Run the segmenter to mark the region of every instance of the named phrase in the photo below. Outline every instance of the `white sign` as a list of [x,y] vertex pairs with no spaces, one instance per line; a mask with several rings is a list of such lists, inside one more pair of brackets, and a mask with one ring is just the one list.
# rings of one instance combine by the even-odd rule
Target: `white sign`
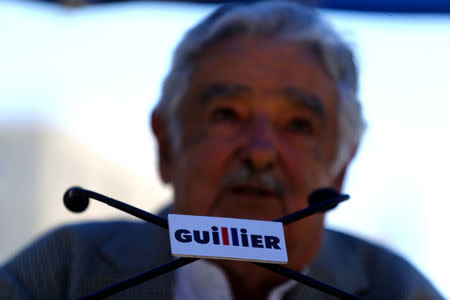
[[271,263],[288,263],[287,253],[284,235],[283,224],[279,222],[264,221],[241,219],[169,214],[168,218],[170,239],[172,255],[182,257],[197,257],[215,259],[241,260]]

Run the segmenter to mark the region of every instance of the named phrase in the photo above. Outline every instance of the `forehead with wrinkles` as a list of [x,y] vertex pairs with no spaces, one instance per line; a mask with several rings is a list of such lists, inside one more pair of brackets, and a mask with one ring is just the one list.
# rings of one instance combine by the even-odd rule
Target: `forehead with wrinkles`
[[[324,67],[311,46],[307,43],[301,44],[273,39],[256,35],[245,35],[231,38],[226,38],[209,45],[197,58],[197,64],[192,73],[190,85],[190,91],[196,94],[196,100],[203,106],[216,99],[247,97],[257,93],[273,94],[289,101],[293,105],[301,106],[308,109],[314,114],[323,119],[327,118],[327,110],[323,104],[324,92],[337,94],[335,83]],[[320,89],[325,91],[318,91],[314,88],[319,84],[314,80],[318,75],[326,81],[326,85],[321,85]],[[315,73],[310,76],[303,74],[305,72]]]

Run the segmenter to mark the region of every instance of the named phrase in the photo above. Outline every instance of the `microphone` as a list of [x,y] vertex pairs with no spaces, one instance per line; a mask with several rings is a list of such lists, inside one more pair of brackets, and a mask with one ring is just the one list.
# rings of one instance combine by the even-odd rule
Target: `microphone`
[[[318,204],[328,200],[336,198],[343,195],[339,193],[339,192],[332,188],[322,188],[314,191],[310,194],[308,198],[308,202],[309,206],[317,205]],[[338,204],[340,202],[334,202],[323,206],[319,211],[319,212],[323,213],[328,210],[335,208]]]
[[66,208],[73,212],[78,213],[82,212],[88,207],[90,198],[104,203],[115,208],[141,219],[157,225],[166,229],[168,229],[168,221],[158,216],[152,214],[145,211],[122,202],[114,199],[92,191],[84,189],[80,187],[73,187],[68,189],[65,193],[63,197],[63,201]]
[[76,186],[72,187],[65,192],[63,197],[63,201],[66,208],[71,211],[76,213],[80,213],[87,209],[87,208],[89,204],[89,197],[87,192],[81,188]]
[[316,213],[323,213],[327,211],[336,207],[341,202],[349,199],[351,197],[349,195],[341,194],[332,188],[324,188],[313,191],[308,198],[308,202],[309,206],[306,208],[282,217],[275,220],[274,221],[283,223],[283,225],[287,225],[291,223],[301,219],[312,215]]

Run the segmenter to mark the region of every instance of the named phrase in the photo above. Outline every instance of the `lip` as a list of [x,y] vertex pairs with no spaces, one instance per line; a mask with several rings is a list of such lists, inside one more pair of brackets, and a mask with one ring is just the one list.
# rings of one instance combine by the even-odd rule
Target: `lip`
[[272,189],[268,188],[264,186],[253,184],[241,184],[235,185],[229,187],[225,190],[225,194],[239,200],[256,201],[265,201],[269,199],[281,198],[280,194],[276,191]]
[[221,191],[214,208],[215,213],[214,215],[226,217],[263,220],[272,220],[282,215],[282,211],[284,199],[284,194],[281,189],[271,188],[270,185],[246,182],[247,183],[237,183],[224,187]]
[[237,195],[253,195],[262,197],[275,196],[276,196],[276,192],[268,188],[255,185],[238,185],[234,186],[229,189],[232,194]]

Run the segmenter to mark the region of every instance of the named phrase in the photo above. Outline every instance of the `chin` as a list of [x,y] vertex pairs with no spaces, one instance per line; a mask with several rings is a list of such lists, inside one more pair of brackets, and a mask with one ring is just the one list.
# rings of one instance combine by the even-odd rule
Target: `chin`
[[237,206],[229,207],[218,207],[212,211],[212,216],[223,217],[235,218],[248,219],[260,220],[271,221],[284,215],[281,208],[271,208],[261,207],[261,203],[258,207],[250,206],[251,207],[241,205]]

